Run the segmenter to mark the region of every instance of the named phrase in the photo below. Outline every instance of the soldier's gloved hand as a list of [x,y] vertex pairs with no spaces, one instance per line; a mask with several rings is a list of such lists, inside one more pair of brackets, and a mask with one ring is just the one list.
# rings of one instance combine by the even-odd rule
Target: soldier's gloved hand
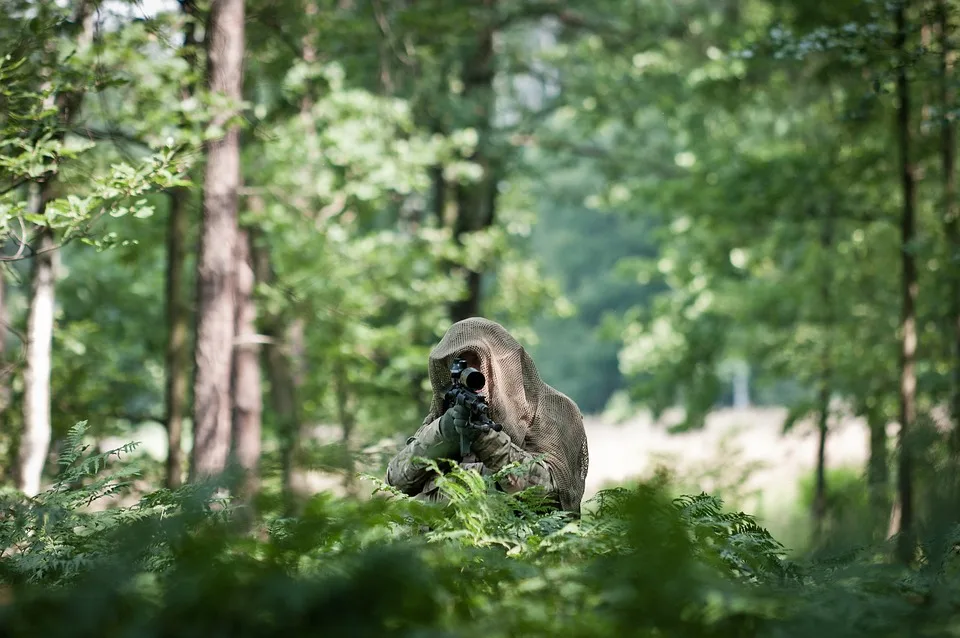
[[459,404],[455,404],[443,414],[440,420],[440,432],[443,439],[449,442],[459,441],[460,436],[459,431],[461,428],[467,430],[473,429],[466,426],[469,419],[469,410],[465,407]]
[[466,421],[461,424],[458,420],[456,423],[457,434],[458,438],[462,434],[465,439],[471,443],[477,440],[486,430],[480,427],[476,427],[471,425]]

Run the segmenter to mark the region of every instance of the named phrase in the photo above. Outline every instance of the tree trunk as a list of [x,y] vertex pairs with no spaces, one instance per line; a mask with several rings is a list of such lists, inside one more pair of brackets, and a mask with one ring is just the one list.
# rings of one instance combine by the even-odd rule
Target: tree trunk
[[283,480],[288,492],[288,505],[293,508],[298,498],[298,485],[296,479],[296,473],[301,461],[301,452],[303,444],[303,425],[298,402],[305,379],[305,321],[299,317],[293,317],[283,334],[284,348],[276,362],[285,368],[282,373],[289,381],[290,389],[285,400],[290,402],[285,409],[288,416],[284,438],[285,446],[283,453]]
[[433,211],[438,227],[443,228],[446,226],[447,186],[444,174],[444,169],[442,165],[431,166],[430,172],[432,187],[432,199]]
[[8,363],[7,350],[6,346],[8,334],[9,317],[7,296],[8,292],[6,276],[0,271],[0,414],[4,413],[10,405],[12,394],[11,379],[14,366]]
[[829,389],[825,374],[821,384],[819,402],[818,427],[818,442],[816,466],[816,478],[813,502],[814,539],[815,544],[822,543],[827,509],[826,461],[825,450],[828,433],[829,407]]
[[168,337],[166,351],[166,378],[165,393],[168,452],[166,467],[166,486],[173,490],[182,484],[184,464],[182,447],[182,430],[187,408],[189,375],[189,346],[188,342],[189,324],[189,311],[183,288],[184,261],[186,256],[186,239],[188,223],[187,209],[188,190],[178,188],[169,192],[170,206],[167,234],[167,257],[166,298]]
[[916,355],[918,339],[916,321],[916,301],[918,293],[917,270],[913,253],[915,233],[915,188],[913,168],[911,161],[910,102],[910,90],[906,66],[908,56],[906,49],[907,36],[906,1],[900,1],[895,8],[897,33],[895,41],[895,49],[901,62],[897,72],[897,94],[899,103],[896,121],[900,159],[903,205],[901,222],[902,304],[900,370],[900,423],[898,477],[899,523],[898,528],[898,556],[902,562],[912,562],[914,551],[913,527],[912,442],[912,429],[916,416]]
[[[292,379],[289,374],[289,365],[278,343],[276,343],[266,350],[267,366],[270,383],[272,404],[277,416],[279,429],[281,465],[281,487],[288,510],[295,490],[294,463],[296,441],[293,433],[297,430],[297,411]],[[283,338],[281,333],[278,340]]]
[[258,336],[256,328],[256,308],[254,298],[255,280],[248,233],[242,229],[238,234],[236,249],[236,274],[237,296],[236,336],[233,365],[233,429],[234,451],[239,468],[242,473],[238,493],[249,505],[259,486],[258,462],[261,454],[262,408]]
[[[24,375],[24,428],[20,440],[17,469],[17,488],[31,497],[39,493],[42,475],[50,445],[52,429],[51,425],[50,384],[52,361],[52,345],[55,304],[55,285],[57,258],[54,239],[51,231],[45,229],[41,234],[32,266],[31,287],[27,324],[26,365]],[[36,214],[43,214],[45,194],[43,186],[32,184],[30,210]]]
[[820,370],[818,406],[818,447],[816,465],[816,481],[813,503],[814,543],[819,544],[823,541],[827,512],[827,493],[825,449],[829,431],[830,403],[832,375],[832,332],[835,323],[832,295],[833,272],[831,265],[833,234],[832,205],[824,210],[820,236],[820,288],[819,292],[823,326],[822,349],[820,355]]
[[867,477],[870,503],[873,520],[871,527],[873,536],[879,539],[886,528],[886,518],[890,512],[889,491],[889,471],[887,453],[886,423],[877,410],[872,409],[867,412],[867,419],[870,435],[869,456],[867,470]]
[[270,384],[273,408],[277,416],[280,442],[281,470],[281,488],[284,496],[285,510],[289,515],[295,511],[297,498],[296,469],[300,446],[301,425],[298,404],[298,398],[300,385],[293,362],[297,329],[280,330],[278,322],[265,332],[274,339],[274,344],[266,349],[267,368]]
[[12,396],[12,375],[16,365],[12,362],[8,363],[6,345],[9,320],[7,296],[7,284],[5,276],[0,271],[0,293],[2,297],[0,304],[0,320],[2,324],[0,328],[0,363],[2,370],[0,377],[0,429],[14,433],[7,440],[7,444],[0,454],[2,465],[0,472],[0,482],[17,485],[17,472],[19,447],[19,432],[15,432],[7,409],[10,407]]
[[[224,113],[215,120],[227,130],[223,138],[206,143],[202,225],[197,274],[197,319],[195,353],[194,407],[194,437],[190,473],[191,478],[217,475],[224,470],[230,450],[231,420],[230,390],[232,349],[235,315],[234,249],[236,244],[238,191],[240,176],[239,127],[234,124],[226,125],[234,113]],[[242,70],[244,47],[244,0],[213,0],[206,30],[208,60],[207,67],[209,87],[212,93],[219,93],[238,104],[242,96]]]
[[952,31],[949,19],[949,10],[946,0],[938,0],[937,7],[941,46],[940,70],[941,74],[941,110],[942,114],[941,145],[941,156],[943,176],[944,218],[949,264],[948,273],[950,290],[948,296],[949,312],[953,326],[953,359],[950,404],[953,426],[951,441],[951,452],[956,467],[960,467],[960,210],[958,206],[956,168],[956,129],[952,112],[955,107],[955,95],[952,88],[953,78],[953,53],[951,41]]
[[[186,301],[183,278],[189,220],[187,208],[189,199],[189,190],[178,187],[168,191],[170,206],[167,234],[167,253],[166,300],[168,337],[167,341],[165,363],[165,406],[168,447],[165,484],[168,488],[174,489],[182,485],[184,465],[182,445],[183,424],[187,410],[189,379],[189,306]],[[195,7],[194,0],[179,0],[181,10],[186,17],[182,56],[192,70],[197,65]],[[186,100],[194,94],[193,84],[182,89],[181,99]]]
[[[305,321],[301,318],[284,313],[267,318],[263,331],[274,341],[266,350],[266,364],[273,408],[278,420],[281,466],[281,487],[286,515],[295,515],[298,503],[296,473],[301,446],[302,427],[298,400],[303,382]],[[309,170],[319,162],[319,147],[313,118],[314,94],[308,89],[300,100],[299,117],[304,126],[306,160],[303,167],[305,179],[309,179]],[[269,249],[266,245],[256,248],[255,269],[257,280],[275,282],[276,278],[271,264]],[[308,65],[317,62],[316,42],[317,31],[309,27],[301,40],[301,57]],[[319,11],[316,0],[303,0],[304,14],[313,20]],[[310,209],[315,203],[304,199],[303,206]]]
[[[483,230],[491,226],[495,218],[497,175],[490,149],[490,132],[494,112],[495,98],[493,86],[495,70],[494,38],[495,34],[494,15],[497,0],[481,0],[488,12],[487,21],[481,29],[475,51],[465,62],[463,77],[463,99],[467,101],[471,112],[471,124],[478,132],[478,144],[471,160],[479,164],[484,170],[480,179],[477,183],[458,184],[455,189],[457,215],[454,227],[454,237],[462,246],[464,234]],[[451,306],[451,318],[454,322],[480,314],[482,273],[468,269],[466,276],[467,296]]]
[[[296,511],[295,463],[301,426],[298,405],[299,388],[291,357],[291,337],[296,335],[296,331],[282,330],[283,318],[279,316],[264,316],[262,332],[273,342],[264,350],[266,372],[269,383],[269,395],[276,418],[280,442],[281,472],[281,490],[283,495],[285,512],[290,515]],[[255,280],[272,284],[276,279],[270,263],[269,248],[261,242],[251,242]],[[251,199],[251,206],[258,205]]]
[[338,413],[342,431],[341,442],[343,453],[343,459],[344,475],[343,486],[347,493],[353,495],[356,490],[355,475],[355,461],[352,450],[352,439],[355,428],[355,416],[350,393],[350,386],[346,368],[341,359],[337,361],[335,368],[335,389]]

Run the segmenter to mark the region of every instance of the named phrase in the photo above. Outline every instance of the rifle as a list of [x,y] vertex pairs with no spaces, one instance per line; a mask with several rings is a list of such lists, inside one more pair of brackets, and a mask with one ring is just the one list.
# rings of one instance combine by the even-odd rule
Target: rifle
[[[485,377],[479,370],[467,366],[465,359],[459,358],[453,361],[450,370],[452,384],[445,394],[443,405],[444,413],[455,404],[459,404],[467,408],[470,414],[468,423],[471,427],[482,430],[502,431],[503,427],[489,418],[489,406],[484,396],[479,393],[485,385]],[[461,431],[460,438],[460,452],[462,457],[469,453],[470,443]]]

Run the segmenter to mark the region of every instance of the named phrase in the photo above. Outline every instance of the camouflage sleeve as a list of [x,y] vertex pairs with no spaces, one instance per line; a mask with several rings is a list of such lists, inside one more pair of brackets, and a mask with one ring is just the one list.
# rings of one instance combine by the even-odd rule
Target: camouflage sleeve
[[385,479],[386,483],[409,495],[416,495],[422,490],[424,485],[430,477],[432,471],[423,464],[414,461],[414,457],[437,458],[448,457],[453,451],[450,444],[444,441],[440,433],[439,418],[421,426],[419,430],[412,437],[408,438],[405,447],[392,458],[388,465]]
[[524,472],[506,477],[500,481],[500,487],[509,493],[515,493],[533,486],[542,486],[548,494],[557,495],[557,490],[550,467],[544,459],[533,461],[538,455],[524,450],[514,444],[507,433],[489,431],[480,436],[472,445],[472,450],[489,470],[496,472],[514,462],[527,463]]

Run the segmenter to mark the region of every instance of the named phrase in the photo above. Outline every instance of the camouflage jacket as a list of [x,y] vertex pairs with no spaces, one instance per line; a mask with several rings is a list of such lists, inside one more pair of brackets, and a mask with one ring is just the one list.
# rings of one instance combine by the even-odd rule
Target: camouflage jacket
[[[508,493],[514,493],[536,485],[541,486],[551,495],[555,496],[557,491],[549,465],[542,459],[531,462],[539,455],[520,449],[505,432],[486,431],[472,443],[471,450],[460,462],[461,467],[489,476],[514,462],[526,462],[525,471],[517,475],[507,476],[498,483],[499,487]],[[457,454],[456,445],[443,440],[440,431],[438,418],[420,428],[415,435],[407,439],[406,446],[389,462],[385,482],[405,493],[424,501],[441,502],[445,499],[438,489],[434,472],[423,464],[414,461],[415,457],[434,458],[450,458]]]

